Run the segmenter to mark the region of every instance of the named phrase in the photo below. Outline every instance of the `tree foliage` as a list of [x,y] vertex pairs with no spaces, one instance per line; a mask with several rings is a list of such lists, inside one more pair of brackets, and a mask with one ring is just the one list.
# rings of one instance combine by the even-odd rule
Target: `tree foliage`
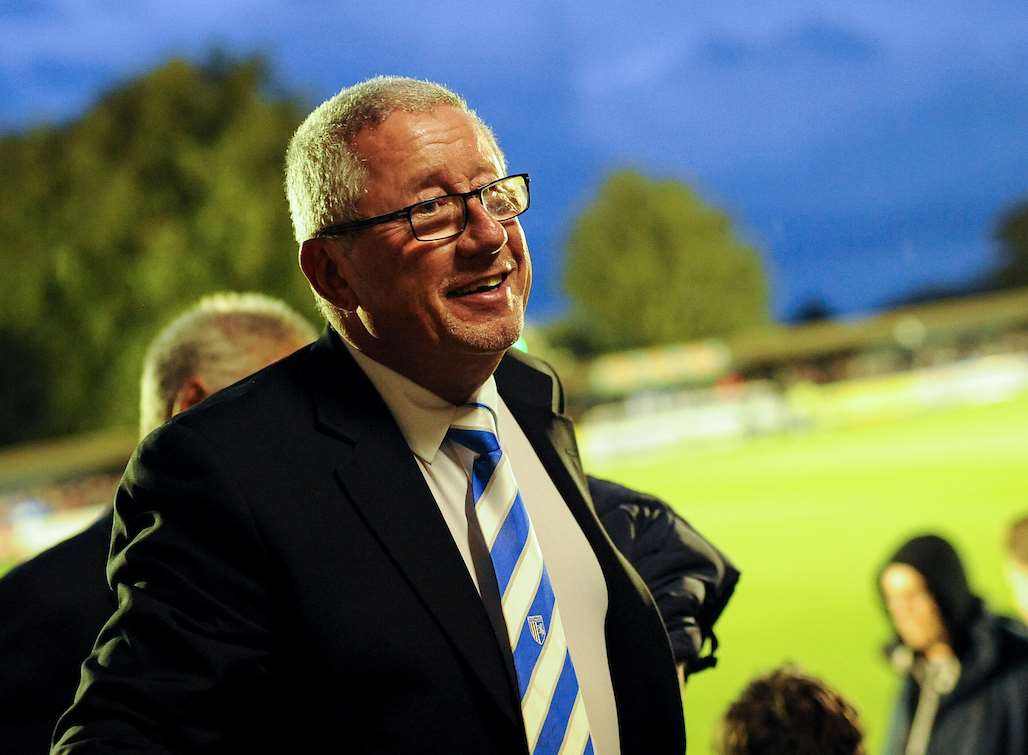
[[1023,286],[1028,286],[1028,199],[1012,207],[1002,214],[997,222],[993,239],[998,243],[1001,260],[999,268],[995,276],[995,285],[1000,288],[1009,288]]
[[708,205],[685,184],[671,180],[653,180],[631,170],[610,174],[592,204],[577,218],[567,243],[565,282],[572,305],[570,316],[556,331],[558,340],[579,353],[592,353],[724,335],[765,322],[769,314],[766,276],[757,253],[737,238],[728,215]]
[[108,93],[85,116],[64,125],[41,127],[0,138],[0,159],[7,173],[0,189],[0,255],[5,273],[0,279],[0,345],[7,361],[3,380],[5,408],[0,414],[0,443],[134,422],[140,361],[147,342],[164,322],[205,293],[225,288],[263,290],[310,312],[310,294],[296,269],[296,252],[280,178],[285,145],[303,112],[300,102],[268,93],[266,69],[261,59],[232,60],[214,56],[203,66],[177,59]]

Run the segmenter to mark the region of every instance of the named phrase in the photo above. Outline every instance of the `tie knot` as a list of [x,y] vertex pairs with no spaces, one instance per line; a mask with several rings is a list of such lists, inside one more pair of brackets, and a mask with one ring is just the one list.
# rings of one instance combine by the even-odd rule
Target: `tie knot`
[[496,418],[491,408],[483,404],[466,404],[461,406],[446,435],[447,439],[459,443],[472,451],[477,455],[490,454],[500,449],[496,431]]

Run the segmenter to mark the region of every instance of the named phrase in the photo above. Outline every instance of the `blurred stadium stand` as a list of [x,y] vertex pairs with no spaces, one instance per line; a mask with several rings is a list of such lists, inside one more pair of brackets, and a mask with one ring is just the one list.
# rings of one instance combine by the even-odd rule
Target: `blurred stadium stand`
[[831,321],[745,333],[723,342],[709,341],[607,355],[596,359],[584,369],[583,389],[573,393],[581,443],[587,458],[596,460],[675,443],[750,436],[764,433],[882,421],[953,404],[1004,401],[1028,389],[1028,288],[906,307],[859,320]]
[[777,326],[743,333],[724,341],[713,340],[611,354],[596,358],[584,369],[585,379],[573,396],[581,408],[623,398],[644,391],[706,386],[725,379],[769,379],[783,383],[805,380],[826,382],[952,362],[962,358],[987,353],[1028,352],[1028,288],[906,307],[860,319],[825,321],[799,326]]

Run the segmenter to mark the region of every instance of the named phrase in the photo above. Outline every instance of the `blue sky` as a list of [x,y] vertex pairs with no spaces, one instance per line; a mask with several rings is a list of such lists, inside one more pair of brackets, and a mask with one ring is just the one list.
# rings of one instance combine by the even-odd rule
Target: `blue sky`
[[513,168],[533,175],[533,208],[525,219],[537,271],[531,313],[539,321],[561,312],[561,248],[575,214],[589,201],[606,171],[625,166],[687,181],[734,217],[742,235],[758,249],[771,275],[773,312],[781,318],[817,297],[838,312],[856,314],[928,286],[960,284],[984,273],[996,261],[990,235],[996,214],[1028,193],[1028,3],[1017,2],[796,2],[644,3],[533,1],[494,6],[465,2],[224,1],[0,0],[0,129],[14,130],[78,115],[104,89],[178,54],[199,59],[212,47],[267,54],[279,82],[316,103],[347,84],[377,73],[396,73],[440,80],[464,94],[498,133]]

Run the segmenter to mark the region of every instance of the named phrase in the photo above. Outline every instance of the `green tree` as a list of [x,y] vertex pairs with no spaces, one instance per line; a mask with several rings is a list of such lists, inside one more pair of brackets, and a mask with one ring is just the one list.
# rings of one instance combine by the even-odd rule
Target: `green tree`
[[567,243],[565,282],[572,305],[569,317],[552,331],[550,336],[580,354],[616,350],[723,335],[766,322],[768,315],[767,282],[757,253],[736,237],[727,214],[710,206],[685,184],[671,180],[654,180],[631,170],[610,174],[592,204],[576,220]]
[[0,139],[0,154],[7,176],[0,186],[0,255],[6,275],[0,278],[0,331],[6,354],[25,354],[14,375],[4,378],[5,398],[14,409],[0,413],[0,443],[134,422],[140,361],[145,346],[158,327],[202,294],[219,289],[259,289],[312,311],[309,292],[296,269],[296,251],[281,183],[281,168],[286,142],[304,112],[300,103],[286,96],[269,94],[266,67],[261,59],[232,60],[216,55],[203,65],[176,59],[107,93],[88,113],[72,122],[8,135]]
[[995,275],[995,285],[1000,288],[1009,288],[1023,286],[1028,286],[1028,199],[1005,211],[998,219],[993,237],[998,244],[1001,259],[1000,266]]

